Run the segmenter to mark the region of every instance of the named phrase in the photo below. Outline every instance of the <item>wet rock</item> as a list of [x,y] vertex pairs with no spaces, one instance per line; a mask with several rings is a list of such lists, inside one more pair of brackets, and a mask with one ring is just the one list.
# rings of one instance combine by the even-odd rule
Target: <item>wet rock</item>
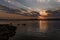
[[15,26],[11,25],[0,25],[0,39],[3,40],[8,40],[10,38],[8,37],[13,37],[15,35],[16,31],[17,28]]

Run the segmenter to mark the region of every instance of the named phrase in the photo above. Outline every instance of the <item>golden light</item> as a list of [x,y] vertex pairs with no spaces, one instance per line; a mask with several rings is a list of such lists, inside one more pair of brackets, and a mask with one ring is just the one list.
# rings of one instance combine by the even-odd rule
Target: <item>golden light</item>
[[[48,29],[47,25],[47,21],[40,20],[39,22],[40,28],[40,32],[46,32],[47,28]],[[49,14],[45,11],[47,10],[40,10],[39,12],[41,16],[37,17],[40,19],[44,19],[46,17],[43,17],[48,15]]]
[[[47,31],[48,27],[47,24],[48,26],[47,22],[49,21],[45,21],[41,20],[39,22],[40,27],[39,25],[40,32],[44,32],[43,33]],[[46,17],[42,16],[37,17],[40,19],[44,19]]]
[[49,14],[45,11],[47,10],[40,10],[40,12],[39,12],[41,16],[47,16]]
[[36,8],[36,11],[39,12],[41,16],[47,16],[48,14],[46,11],[48,10],[44,10],[42,9]]
[[47,28],[48,29],[47,25],[47,21],[40,21],[40,32],[46,32]]

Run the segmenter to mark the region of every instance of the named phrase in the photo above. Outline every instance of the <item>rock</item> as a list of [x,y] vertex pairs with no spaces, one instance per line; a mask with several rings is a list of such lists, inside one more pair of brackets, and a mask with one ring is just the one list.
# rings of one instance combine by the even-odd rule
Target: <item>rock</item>
[[0,25],[0,39],[2,40],[6,40],[4,39],[8,40],[10,38],[8,37],[13,37],[15,35],[16,31],[17,28],[15,26],[11,25]]

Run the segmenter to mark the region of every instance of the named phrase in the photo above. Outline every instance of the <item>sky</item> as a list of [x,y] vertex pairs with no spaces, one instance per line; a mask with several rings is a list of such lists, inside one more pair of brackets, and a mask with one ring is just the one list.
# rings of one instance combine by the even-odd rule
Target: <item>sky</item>
[[[39,9],[44,9],[51,8],[60,7],[60,0],[20,0],[21,1],[18,0],[17,1],[21,2],[22,1],[22,4],[26,6],[30,7],[34,9],[39,8],[37,9],[41,8]],[[23,3],[23,1],[24,1],[24,2]]]
[[[2,2],[1,1],[8,2],[9,3],[8,6],[9,4],[16,8],[30,8],[34,10],[39,9],[46,9],[53,8],[60,7],[60,0],[1,0],[0,1],[1,4]],[[7,4],[8,3],[6,3],[6,4]]]

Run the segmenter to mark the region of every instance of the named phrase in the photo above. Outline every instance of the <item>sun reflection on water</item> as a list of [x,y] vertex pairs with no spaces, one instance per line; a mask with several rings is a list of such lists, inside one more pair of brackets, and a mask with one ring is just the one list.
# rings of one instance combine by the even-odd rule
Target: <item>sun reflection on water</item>
[[[46,21],[40,20],[39,25],[40,23],[40,32],[46,32],[48,28],[47,26],[47,22],[49,21]],[[41,16],[38,18],[42,19],[46,18],[45,17],[43,17],[48,15],[48,12],[47,14],[45,10],[42,11],[40,13]]]

